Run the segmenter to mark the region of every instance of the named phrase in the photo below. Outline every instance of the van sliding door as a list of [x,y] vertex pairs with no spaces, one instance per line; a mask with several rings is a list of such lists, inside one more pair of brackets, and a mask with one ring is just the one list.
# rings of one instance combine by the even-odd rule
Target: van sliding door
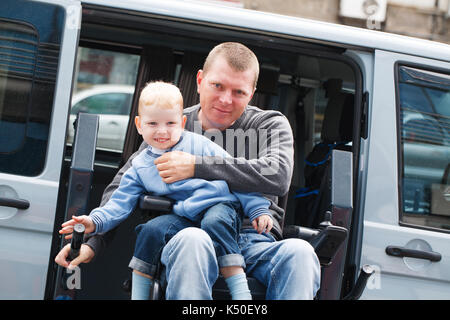
[[50,253],[65,140],[74,65],[80,22],[81,7],[78,1],[63,0],[59,1],[4,0],[0,1],[0,253],[0,299],[43,299]]
[[449,189],[450,137],[450,63],[421,57],[377,50],[375,54],[375,63],[374,90],[370,148],[364,216],[364,240],[362,248],[362,264],[371,264],[376,272],[369,281],[362,297],[366,299],[450,299],[450,257],[448,253],[450,245],[450,204]]

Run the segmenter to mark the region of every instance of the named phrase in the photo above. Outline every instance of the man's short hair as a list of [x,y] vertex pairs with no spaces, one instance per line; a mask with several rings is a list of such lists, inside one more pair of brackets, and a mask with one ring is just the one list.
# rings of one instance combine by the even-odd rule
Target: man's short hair
[[214,60],[219,56],[223,56],[228,63],[230,67],[237,71],[243,72],[249,69],[254,69],[255,73],[255,78],[253,86],[255,89],[258,80],[259,72],[259,63],[257,58],[255,54],[248,48],[244,45],[240,43],[234,42],[226,42],[218,45],[213,48],[209,53],[204,63],[203,68],[203,72],[206,74]]
[[175,106],[179,107],[182,113],[183,107],[183,98],[179,88],[174,85],[173,84],[161,81],[148,82],[142,90],[140,95],[138,109],[138,113],[141,114],[142,109],[146,105],[156,105],[162,109],[171,109],[175,107]]

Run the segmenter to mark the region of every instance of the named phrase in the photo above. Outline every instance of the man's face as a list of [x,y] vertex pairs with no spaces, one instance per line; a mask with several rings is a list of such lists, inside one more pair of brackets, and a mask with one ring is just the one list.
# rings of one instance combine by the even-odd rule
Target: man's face
[[213,128],[224,130],[230,126],[241,116],[252,97],[254,92],[254,84],[255,74],[254,70],[250,68],[244,71],[237,71],[231,68],[226,60],[222,56],[217,56],[206,73],[200,70],[197,75],[197,90],[200,96],[200,101],[201,109],[199,114],[199,118],[205,130]]
[[141,114],[135,118],[135,123],[138,131],[142,136],[144,141],[151,146],[160,149],[167,149],[175,145],[179,140],[185,125],[186,117],[182,115],[181,109],[178,105],[170,109],[162,109],[154,105],[145,105],[141,112]]

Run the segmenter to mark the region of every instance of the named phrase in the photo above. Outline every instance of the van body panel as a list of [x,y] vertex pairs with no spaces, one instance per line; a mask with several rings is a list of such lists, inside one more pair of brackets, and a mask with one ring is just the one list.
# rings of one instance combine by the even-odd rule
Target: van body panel
[[[431,231],[373,222],[366,220],[364,224],[364,236],[362,256],[362,264],[369,264],[375,268],[375,274],[369,281],[361,299],[417,299],[421,300],[432,299],[450,299],[450,272],[449,265],[450,257],[448,250],[450,239],[450,235]],[[386,247],[391,245],[414,248],[423,249],[428,245],[431,250],[442,254],[442,261],[436,262],[413,258],[404,258],[388,256],[385,251]]]
[[[375,54],[374,81],[374,89],[375,95],[372,102],[369,147],[368,174],[365,198],[363,243],[361,265],[369,264],[375,267],[376,272],[369,282],[361,299],[450,299],[450,258],[448,251],[450,244],[450,234],[442,230],[423,230],[418,227],[406,226],[399,219],[400,215],[399,196],[399,166],[397,115],[395,84],[396,63],[421,65],[424,69],[435,68],[449,72],[450,64],[444,62],[408,55],[394,53],[376,49]],[[442,257],[440,261],[433,262],[428,260],[408,257],[395,257],[387,254],[385,249],[389,246],[396,246],[423,251],[433,251],[439,253]]]
[[[374,84],[373,91],[376,92],[372,97],[372,102],[369,114],[371,120],[369,130],[369,149],[367,173],[368,172],[365,209],[364,210],[365,219],[373,219],[376,221],[384,221],[394,225],[395,219],[398,215],[398,200],[397,184],[386,184],[386,181],[397,181],[397,162],[392,159],[397,159],[396,128],[396,123],[394,77],[394,72],[393,67],[390,63],[390,53],[376,50],[375,57],[373,80]],[[376,196],[370,197],[371,193]],[[380,203],[379,199],[385,200]],[[387,208],[386,203],[390,205]]]
[[[356,230],[357,238],[348,244],[351,249],[348,251],[348,261],[359,267],[361,264],[361,253],[363,229],[364,217],[364,208],[366,199],[367,189],[368,169],[367,171],[369,154],[370,154],[369,143],[371,139],[371,135],[369,133],[367,139],[360,138],[359,160],[356,185],[360,187],[354,189],[354,212],[359,213],[354,215],[354,219],[353,226]],[[367,93],[369,98],[367,104],[368,111],[372,109],[372,98],[374,93],[373,88],[374,58],[374,53],[365,51],[361,51],[349,49],[343,54],[353,59],[358,65],[361,71],[363,79],[363,92]],[[368,116],[366,126],[370,127],[372,118]],[[355,273],[352,281],[356,281],[358,274]]]
[[[18,209],[4,206],[0,207],[0,277],[2,288],[0,292],[0,299],[43,299],[51,247],[59,187],[61,168],[65,146],[65,134],[67,125],[72,78],[80,24],[81,5],[77,1],[59,1],[55,6],[55,1],[34,1],[35,4],[41,3],[57,16],[53,18],[59,22],[61,37],[60,45],[53,45],[59,48],[59,63],[57,67],[53,104],[48,136],[45,163],[40,173],[36,176],[25,176],[17,174],[0,173],[0,196],[16,199],[24,199],[29,202],[29,209]],[[35,21],[28,20],[30,16],[39,16],[40,12],[30,12],[31,6],[20,8],[23,20],[16,16],[13,20],[34,26],[40,37],[39,48],[44,40],[43,34],[50,31],[45,27],[40,25]],[[11,5],[10,10],[19,10],[15,6],[23,6],[26,2]],[[40,19],[51,19],[52,17],[40,17]],[[35,156],[30,152],[29,157]]]

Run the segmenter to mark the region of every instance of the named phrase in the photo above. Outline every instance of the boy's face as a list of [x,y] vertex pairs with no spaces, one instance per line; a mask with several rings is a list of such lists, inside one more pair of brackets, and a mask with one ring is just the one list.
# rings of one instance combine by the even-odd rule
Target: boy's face
[[135,122],[138,133],[142,135],[144,141],[151,146],[160,149],[168,149],[175,145],[179,140],[185,125],[186,120],[186,116],[183,116],[180,106],[175,106],[169,109],[162,109],[155,105],[144,105],[139,116],[136,115]]

